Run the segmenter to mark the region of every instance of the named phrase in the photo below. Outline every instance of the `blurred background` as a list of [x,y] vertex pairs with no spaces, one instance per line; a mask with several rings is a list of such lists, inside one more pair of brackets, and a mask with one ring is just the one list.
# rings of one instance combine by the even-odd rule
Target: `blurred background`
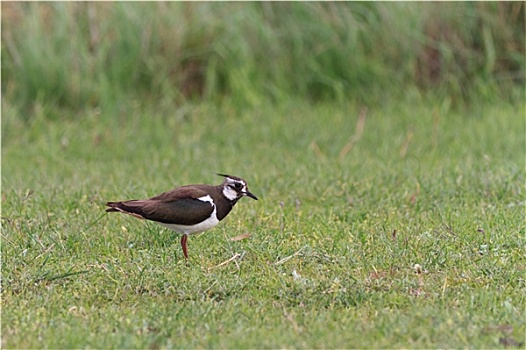
[[2,2],[2,105],[21,111],[27,119],[34,108],[47,108],[49,118],[58,117],[65,109],[71,115],[87,107],[113,108],[124,100],[138,98],[162,105],[180,105],[189,100],[221,101],[226,96],[242,107],[297,98],[313,101],[339,101],[352,99],[371,104],[399,98],[408,92],[446,97],[456,104],[496,98],[515,102],[523,98],[525,78],[525,7],[523,2],[460,2],[456,3],[424,2],[393,3],[359,2],[259,3],[165,2],[143,3],[114,2],[28,3]]
[[[524,346],[525,122],[525,2],[1,2],[2,85],[2,307],[2,348],[349,348],[466,348],[518,348]],[[243,177],[259,201],[243,200],[220,226],[190,242],[192,264],[183,261],[178,240],[163,228],[123,216],[104,214],[104,202],[148,197],[188,183],[221,183],[214,171]],[[230,240],[248,232],[251,239]]]

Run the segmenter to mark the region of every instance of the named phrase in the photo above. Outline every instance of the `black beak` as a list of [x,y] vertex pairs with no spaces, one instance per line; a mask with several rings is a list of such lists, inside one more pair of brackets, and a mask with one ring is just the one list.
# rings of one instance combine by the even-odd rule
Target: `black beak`
[[247,191],[243,193],[245,194],[244,195],[248,196],[253,199],[255,200],[259,200],[258,199],[255,195],[248,191]]

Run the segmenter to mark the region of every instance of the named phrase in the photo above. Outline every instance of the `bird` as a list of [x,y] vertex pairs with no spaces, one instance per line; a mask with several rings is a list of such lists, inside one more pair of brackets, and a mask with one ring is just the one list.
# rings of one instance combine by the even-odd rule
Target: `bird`
[[188,260],[188,251],[187,242],[188,236],[208,230],[214,227],[228,215],[239,199],[246,196],[258,201],[258,198],[248,190],[246,181],[239,177],[235,176],[217,173],[217,175],[224,177],[223,182],[218,186],[202,184],[188,185],[175,188],[148,199],[107,202],[106,212],[118,212],[130,215],[137,218],[149,220],[157,223],[182,235],[180,243],[185,257]]

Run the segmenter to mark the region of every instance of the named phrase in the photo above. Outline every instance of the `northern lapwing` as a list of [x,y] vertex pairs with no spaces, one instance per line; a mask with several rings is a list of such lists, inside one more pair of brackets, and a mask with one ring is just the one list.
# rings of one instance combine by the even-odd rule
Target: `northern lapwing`
[[189,235],[205,231],[211,229],[227,216],[239,199],[245,196],[257,200],[257,197],[248,190],[246,182],[239,177],[222,174],[217,174],[225,178],[221,185],[216,186],[202,184],[181,186],[148,199],[113,202],[107,202],[107,212],[121,212],[142,219],[153,221],[182,235],[181,242],[184,256],[188,259],[187,240]]

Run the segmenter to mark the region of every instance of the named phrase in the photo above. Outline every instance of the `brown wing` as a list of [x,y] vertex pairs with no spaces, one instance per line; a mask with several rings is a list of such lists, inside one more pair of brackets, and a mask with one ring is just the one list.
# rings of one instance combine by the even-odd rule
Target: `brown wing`
[[168,202],[175,201],[180,199],[189,198],[196,199],[207,195],[207,187],[212,187],[214,186],[198,185],[190,185],[186,186],[183,186],[160,194],[154,197],[150,198],[150,200],[159,200],[164,202]]
[[174,190],[166,192],[146,200],[133,200],[121,202],[107,202],[109,207],[106,211],[117,211],[132,215],[136,217],[163,223],[185,225],[194,225],[210,217],[214,208],[210,202],[200,200],[196,198],[207,196],[207,192],[200,188],[191,186],[184,186]]

